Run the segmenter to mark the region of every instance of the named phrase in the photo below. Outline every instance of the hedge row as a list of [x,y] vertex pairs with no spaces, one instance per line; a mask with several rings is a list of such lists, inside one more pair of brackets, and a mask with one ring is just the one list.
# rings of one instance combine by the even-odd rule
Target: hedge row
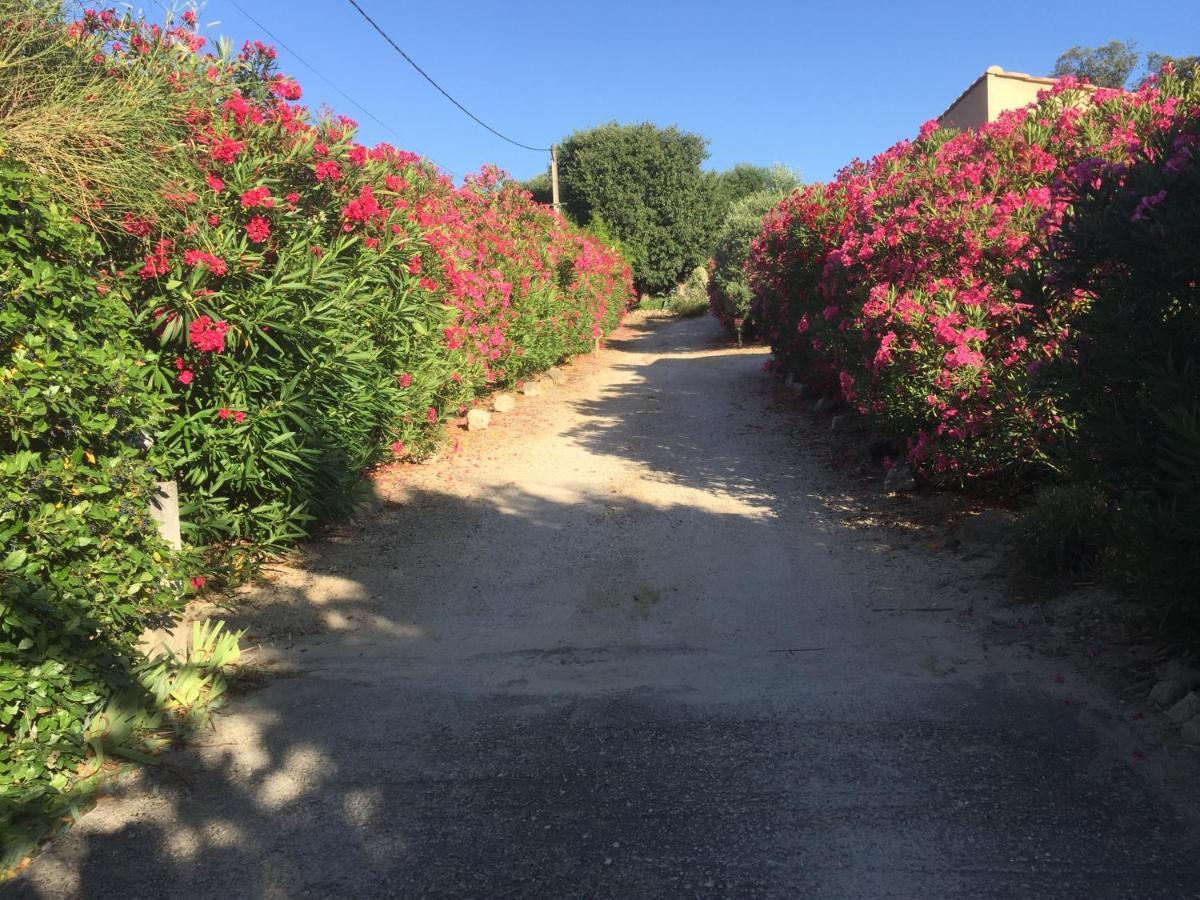
[[[1046,277],[1047,244],[1059,233],[1081,182],[1126,168],[1154,149],[1163,134],[1193,121],[1198,103],[1195,83],[1168,75],[1134,93],[1104,90],[1091,93],[1064,79],[1034,106],[1010,112],[977,130],[955,133],[927,123],[916,140],[902,142],[867,163],[854,162],[829,183],[804,187],[766,215],[748,265],[758,316],[774,351],[777,368],[797,375],[822,392],[836,394],[903,441],[905,459],[926,479],[960,482],[986,477],[1021,476],[1049,465],[1066,429],[1061,399],[1053,390],[1034,389],[1040,370],[1072,349],[1077,320],[1093,301],[1094,292]],[[1148,197],[1144,213],[1152,216],[1156,200]]]
[[960,134],[925,125],[916,140],[903,142],[867,163],[854,162],[829,183],[801,188],[765,216],[747,262],[756,318],[774,349],[773,367],[855,407],[898,444],[897,459],[927,481],[1013,490],[1048,480],[1070,485],[1043,495],[1050,508],[1029,520],[1044,525],[1028,542],[1052,567],[1075,570],[1111,558],[1146,597],[1156,596],[1194,621],[1200,611],[1200,566],[1193,551],[1200,537],[1200,255],[1200,88],[1194,75],[1180,76],[1168,69],[1136,91],[1090,90],[1065,79],[1031,107],[1007,113],[995,122]]
[[[166,108],[136,147],[104,136],[103,121],[76,144],[60,138],[61,166],[45,166],[11,116],[0,116],[0,146],[9,148],[0,183],[0,545],[0,837],[14,835],[21,821],[67,798],[107,700],[133,685],[142,630],[171,620],[188,591],[246,575],[264,555],[283,549],[320,521],[347,511],[359,496],[362,471],[377,462],[431,452],[443,424],[483,389],[516,381],[583,350],[614,327],[633,297],[629,268],[614,251],[536,203],[492,168],[457,186],[412,153],[354,142],[354,122],[337,116],[314,118],[299,104],[300,86],[274,71],[274,52],[262,43],[208,54],[191,13],[167,28],[103,10],[63,23],[53,2],[10,3],[0,24],[7,58],[31,87],[24,101],[62,104],[74,85],[83,114]],[[178,481],[186,552],[176,556],[159,540],[148,514],[154,481]],[[106,183],[103,176],[65,185],[63,172],[163,172],[157,185]],[[78,192],[88,206],[64,206]]]

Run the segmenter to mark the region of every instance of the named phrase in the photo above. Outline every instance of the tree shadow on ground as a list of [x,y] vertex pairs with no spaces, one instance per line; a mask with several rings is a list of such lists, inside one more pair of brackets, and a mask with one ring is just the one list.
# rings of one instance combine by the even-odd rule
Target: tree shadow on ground
[[[709,492],[721,492],[757,500],[778,513],[801,494],[812,494],[813,485],[798,481],[793,409],[784,409],[782,425],[779,416],[764,417],[764,408],[771,410],[788,398],[780,398],[778,385],[762,373],[769,352],[764,347],[735,348],[726,334],[711,320],[701,319],[682,322],[654,323],[623,346],[610,344],[635,358],[616,362],[613,368],[625,377],[604,388],[598,396],[574,404],[584,421],[568,435],[593,452],[634,462],[645,469],[646,477]],[[634,355],[659,346],[670,350],[643,358]],[[729,394],[739,398],[734,404],[723,402]]]
[[[236,700],[216,727],[146,770],[140,783],[119,788],[1,893],[18,897],[200,897],[488,895],[505,881],[487,874],[515,853],[522,854],[517,893],[544,893],[552,885],[601,876],[621,829],[601,821],[578,848],[561,845],[547,830],[566,827],[592,805],[622,810],[633,797],[655,796],[681,813],[701,804],[708,779],[733,777],[733,761],[670,772],[658,766],[656,731],[643,731],[618,695],[591,700],[553,696],[583,668],[607,657],[637,670],[639,655],[687,657],[691,650],[641,633],[633,644],[619,642],[642,623],[651,600],[631,580],[614,577],[622,531],[636,519],[673,533],[682,510],[598,495],[563,505],[511,489],[477,501],[419,491],[371,521],[347,528],[340,540],[309,546],[304,565],[231,614],[230,623],[275,646],[287,674]],[[538,591],[561,594],[562,637],[579,632],[565,623],[611,617],[617,626],[598,629],[587,647],[572,640],[530,645],[522,619],[547,613]],[[714,854],[735,835],[735,822],[717,819],[687,828],[688,840]],[[571,761],[599,740],[627,746],[638,758],[587,759],[586,773]],[[475,623],[481,610],[511,608],[505,634],[483,633]],[[511,567],[515,547],[543,548],[554,557],[518,571]],[[761,530],[764,522],[735,514],[712,524],[724,533]],[[690,852],[682,836],[666,828],[659,844],[671,859]],[[558,584],[565,555],[577,555],[574,585]],[[684,742],[712,742],[720,737],[709,730]],[[595,717],[577,715],[580,702],[593,706]],[[361,566],[361,552],[376,555],[375,565]]]

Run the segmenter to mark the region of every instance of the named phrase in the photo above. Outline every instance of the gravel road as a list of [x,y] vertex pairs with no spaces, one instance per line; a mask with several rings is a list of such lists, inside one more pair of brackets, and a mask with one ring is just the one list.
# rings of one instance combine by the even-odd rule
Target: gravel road
[[762,374],[763,350],[729,348],[711,319],[633,324],[542,391],[430,464],[398,466],[380,474],[381,510],[316,542],[244,597],[236,618],[263,648],[251,654],[275,674],[233,700],[194,744],[109,798],[39,856],[7,894],[43,898],[509,897],[1144,898],[1200,897],[1200,832],[1195,819],[1121,741],[1112,703],[1074,672],[987,632],[985,593],[948,584],[946,563],[917,544],[849,528],[834,514],[840,476],[806,448],[795,398]]

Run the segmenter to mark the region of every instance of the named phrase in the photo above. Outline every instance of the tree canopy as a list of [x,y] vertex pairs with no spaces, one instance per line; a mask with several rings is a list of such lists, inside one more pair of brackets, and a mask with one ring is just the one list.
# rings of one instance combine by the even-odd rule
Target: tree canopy
[[707,140],[700,135],[648,123],[622,125],[615,122],[571,134],[560,144],[559,159],[560,194],[566,213],[580,224],[590,224],[597,216],[626,249],[639,292],[661,293],[671,289],[707,258],[717,222],[717,211],[707,178],[701,167],[707,156]]
[[1113,40],[1102,46],[1091,48],[1080,46],[1073,47],[1059,56],[1052,74],[1056,77],[1071,75],[1086,79],[1097,86],[1120,89],[1124,88],[1138,65],[1140,57],[1135,42]]

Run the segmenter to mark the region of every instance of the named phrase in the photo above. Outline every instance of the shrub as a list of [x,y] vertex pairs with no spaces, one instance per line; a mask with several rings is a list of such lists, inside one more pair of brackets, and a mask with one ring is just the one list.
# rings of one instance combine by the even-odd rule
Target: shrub
[[0,699],[0,844],[13,840],[25,818],[57,809],[88,749],[86,734],[110,697],[133,687],[139,636],[181,605],[180,573],[147,514],[156,479],[152,461],[137,450],[137,438],[158,428],[166,406],[163,394],[149,385],[146,375],[156,361],[132,336],[134,319],[125,305],[86,274],[101,249],[93,235],[52,202],[44,182],[6,164],[0,166],[0,399]]
[[783,199],[780,193],[764,191],[744,197],[732,204],[719,232],[710,266],[708,293],[710,308],[713,314],[725,327],[734,332],[740,344],[746,334],[754,334],[756,330],[751,314],[752,293],[745,271],[753,240],[761,233],[763,216]]
[[[1200,611],[1200,564],[1193,549],[1200,545],[1200,313],[1200,142],[1196,83],[1190,80],[1180,94],[1180,114],[1164,117],[1163,126],[1119,165],[1093,159],[1078,167],[1067,186],[1071,208],[1052,244],[1048,265],[1052,290],[1062,296],[1078,296],[1082,305],[1070,356],[1041,374],[1040,390],[1058,397],[1073,431],[1069,447],[1075,473],[1104,485],[1117,509],[1118,545],[1127,574],[1139,588],[1153,593],[1194,618]],[[1181,88],[1170,72],[1164,74],[1162,88],[1173,96]]]
[[1031,373],[1058,356],[1083,303],[1077,295],[1047,292],[1041,271],[1045,244],[1068,208],[1070,174],[1093,157],[1122,164],[1196,99],[1175,81],[1132,92],[1096,91],[1087,103],[1070,81],[1063,81],[1034,106],[1010,112],[975,131],[952,135],[929,122],[915,141],[898,144],[870,162],[850,165],[831,184],[804,188],[767,215],[752,254],[750,277],[759,315],[776,352],[777,365],[840,395],[905,443],[908,460],[925,478],[962,483],[988,476],[1027,477],[1050,468],[1052,447],[1062,439],[1063,424],[1055,396],[1030,391]]
[[763,194],[774,195],[777,201],[800,185],[797,173],[782,164],[777,164],[767,167],[744,163],[739,163],[729,169],[719,172],[709,172],[705,174],[714,198],[714,210],[717,222],[722,223],[727,219],[734,205],[751,196]]
[[137,313],[146,346],[163,351],[153,377],[174,408],[159,436],[165,461],[180,482],[186,538],[203,547],[214,572],[242,576],[265,553],[278,552],[319,521],[343,513],[356,500],[361,470],[387,457],[426,453],[436,439],[438,425],[480,389],[517,379],[586,348],[615,325],[630,293],[629,272],[619,257],[542,206],[490,168],[457,187],[416,156],[383,144],[369,149],[354,142],[354,123],[342,116],[314,121],[299,104],[300,87],[274,70],[274,51],[250,42],[235,56],[200,56],[203,41],[186,23],[159,32],[133,17],[87,14],[78,33],[104,71],[177,84],[178,115],[163,126],[165,140],[181,140],[188,150],[185,170],[162,188],[173,205],[171,218],[126,215],[119,236],[109,240],[105,286],[123,297]]
[[1077,576],[1084,575],[1096,576],[1113,552],[1112,511],[1106,494],[1093,485],[1079,484],[1046,486],[1037,492],[1034,504],[1020,514],[1015,532],[1015,551],[1022,567],[1032,574],[1045,577]]
[[627,248],[638,293],[660,294],[669,291],[706,260],[715,226],[714,198],[700,167],[707,156],[706,142],[701,136],[648,123],[624,126],[612,123],[570,135],[560,146],[560,192],[565,209],[575,221],[587,225],[598,215]]
[[[32,173],[44,175],[43,190],[94,227],[112,231],[129,211],[152,212],[157,218],[170,217],[172,208],[160,189],[182,162],[178,133],[169,127],[179,110],[179,87],[137,69],[111,71],[94,60],[100,46],[83,38],[81,23],[66,24],[56,0],[3,0],[0,4],[0,53],[5,73],[0,82],[0,149],[7,160],[19,163]],[[106,19],[116,21],[111,13],[102,14]]]
[[667,297],[665,307],[675,315],[683,317],[693,317],[703,314],[708,308],[708,291],[709,273],[705,266],[697,266],[685,281]]

